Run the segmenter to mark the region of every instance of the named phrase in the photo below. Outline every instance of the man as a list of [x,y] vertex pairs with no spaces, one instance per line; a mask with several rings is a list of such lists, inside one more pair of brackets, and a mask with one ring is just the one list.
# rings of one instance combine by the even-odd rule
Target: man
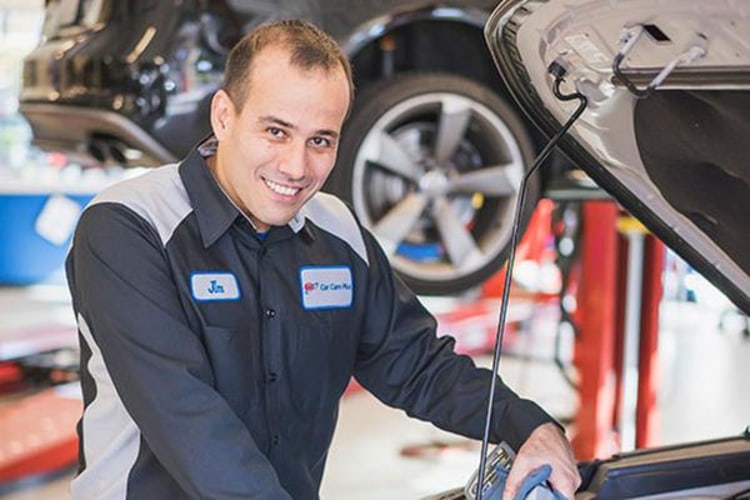
[[[476,438],[482,434],[490,372],[476,369],[469,358],[453,354],[451,338],[436,338],[434,320],[392,272],[382,251],[339,199],[318,192],[333,167],[341,128],[350,106],[353,90],[350,66],[337,44],[314,26],[294,20],[256,28],[232,50],[227,64],[223,88],[214,95],[211,111],[213,134],[178,165],[168,165],[102,192],[83,213],[66,267],[80,331],[82,384],[85,408],[80,424],[80,470],[72,485],[73,498],[316,498],[343,391],[352,375],[382,401],[445,429]],[[504,439],[520,451],[509,485],[511,495],[527,473],[543,463],[553,464],[552,483],[570,498],[579,481],[570,449],[558,425],[534,403],[521,399],[499,383],[492,440]]]

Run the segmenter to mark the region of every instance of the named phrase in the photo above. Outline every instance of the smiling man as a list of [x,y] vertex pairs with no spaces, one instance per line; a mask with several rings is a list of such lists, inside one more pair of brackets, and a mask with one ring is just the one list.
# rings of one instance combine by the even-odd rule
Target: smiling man
[[241,44],[235,53],[236,57],[228,63],[228,84],[214,95],[212,105],[211,122],[218,144],[215,156],[207,160],[218,182],[237,206],[253,223],[259,231],[265,232],[272,226],[284,226],[295,216],[306,202],[319,191],[334,166],[340,130],[349,107],[351,91],[350,71],[343,58],[331,58],[325,65],[315,52],[300,50],[289,55],[289,49],[278,43],[262,49],[249,60],[235,60],[249,58]]
[[[450,337],[437,338],[435,321],[393,273],[381,248],[339,199],[319,192],[335,162],[338,140],[354,93],[349,62],[333,40],[314,26],[295,20],[262,26],[247,35],[230,53],[223,87],[213,97],[211,115],[212,134],[178,165],[168,165],[102,192],[83,213],[66,267],[79,329],[84,410],[79,426],[80,444],[79,471],[72,484],[73,498],[221,498],[316,499],[341,397],[352,375],[382,401],[448,430],[476,438],[482,435],[485,402],[492,374],[476,368],[468,357],[455,355]],[[552,483],[569,497],[579,482],[570,450],[561,430],[543,410],[498,383],[493,438],[521,448],[508,486],[512,492],[524,474],[546,462],[553,466]]]

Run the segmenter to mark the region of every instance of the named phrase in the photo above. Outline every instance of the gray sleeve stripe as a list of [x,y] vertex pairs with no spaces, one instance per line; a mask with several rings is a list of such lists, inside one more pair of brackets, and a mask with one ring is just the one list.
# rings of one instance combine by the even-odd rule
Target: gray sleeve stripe
[[338,198],[329,194],[319,192],[300,210],[300,215],[309,219],[322,229],[338,237],[347,243],[368,266],[369,264],[367,251],[359,225],[348,207]]
[[170,164],[153,170],[136,178],[120,182],[106,189],[92,200],[89,206],[101,203],[119,203],[129,208],[151,224],[158,232],[163,245],[167,244],[179,224],[193,211],[185,188],[180,177],[177,164]]
[[72,499],[126,499],[129,473],[136,461],[140,450],[140,431],[130,416],[115,389],[100,351],[83,316],[78,314],[78,328],[92,354],[85,368],[91,376],[96,386],[96,398],[85,408],[82,419],[83,449],[86,467],[71,483]]

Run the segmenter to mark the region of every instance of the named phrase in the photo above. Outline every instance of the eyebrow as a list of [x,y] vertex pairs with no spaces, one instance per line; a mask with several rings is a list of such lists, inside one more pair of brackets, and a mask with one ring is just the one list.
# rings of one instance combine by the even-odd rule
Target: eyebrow
[[[258,122],[262,124],[272,124],[276,125],[293,130],[296,130],[298,127],[280,118],[273,116],[263,116],[258,119]],[[312,135],[317,135],[328,136],[333,138],[337,138],[340,134],[334,130],[322,129],[317,131]]]

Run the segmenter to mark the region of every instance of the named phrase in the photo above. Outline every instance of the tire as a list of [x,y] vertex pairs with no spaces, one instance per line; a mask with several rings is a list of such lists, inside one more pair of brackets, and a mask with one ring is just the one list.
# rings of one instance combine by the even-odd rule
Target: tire
[[[532,141],[519,115],[491,90],[464,77],[448,74],[406,73],[380,82],[365,90],[358,98],[343,131],[337,163],[327,188],[351,203],[358,217],[376,236],[388,255],[394,269],[416,293],[431,295],[455,294],[476,286],[500,268],[507,256],[515,205],[522,176],[533,159]],[[524,229],[539,197],[539,181],[531,178],[521,225]]]

